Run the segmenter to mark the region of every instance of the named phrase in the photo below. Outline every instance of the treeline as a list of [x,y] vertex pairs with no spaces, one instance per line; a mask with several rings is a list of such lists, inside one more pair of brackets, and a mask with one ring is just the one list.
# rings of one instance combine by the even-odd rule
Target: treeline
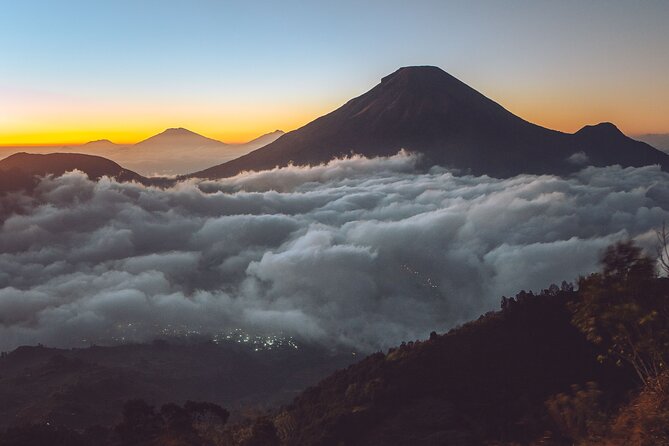
[[188,401],[182,406],[173,403],[165,404],[158,410],[141,399],[127,401],[124,405],[121,422],[112,427],[92,426],[82,431],[48,424],[29,425],[11,428],[0,435],[0,446],[37,446],[41,445],[58,446],[124,446],[128,445],[141,446],[160,446],[164,445],[183,446],[213,446],[220,445],[243,446],[267,446],[280,445],[276,429],[269,419],[261,417],[249,422],[226,426],[230,413],[225,409],[213,403]]
[[581,278],[575,286],[565,283],[536,293],[522,291],[512,298],[502,297],[501,311],[491,312],[444,335],[432,333],[428,340],[409,342],[388,351],[375,353],[358,363],[337,372],[302,393],[291,404],[254,419],[230,425],[227,410],[205,403],[168,404],[157,410],[142,401],[130,401],[124,407],[122,421],[112,428],[94,427],[80,433],[43,425],[12,429],[0,436],[0,446],[41,444],[60,445],[332,445],[397,445],[582,446],[660,446],[669,444],[669,279],[659,277],[658,263],[669,273],[666,230],[661,232],[657,259],[647,255],[630,241],[611,246],[603,253],[600,271]]
[[578,298],[568,303],[572,314],[572,324],[578,328],[588,340],[598,347],[598,361],[612,363],[635,373],[637,386],[624,403],[613,407],[605,403],[609,393],[596,382],[589,382],[584,386],[573,385],[570,391],[553,396],[546,401],[546,406],[557,431],[566,439],[577,445],[633,445],[654,446],[669,445],[669,322],[669,279],[658,277],[656,266],[658,262],[664,273],[669,274],[669,237],[665,227],[658,234],[659,241],[658,258],[651,258],[631,242],[622,242],[608,248],[603,255],[601,271],[579,279]]
[[512,298],[502,297],[502,308],[441,336],[434,334],[426,341],[409,342],[384,354],[380,352],[332,376],[300,395],[293,404],[282,409],[274,420],[284,444],[295,445],[503,445],[507,446],[526,445],[625,445],[648,446],[669,445],[669,286],[668,279],[659,277],[656,259],[668,273],[667,232],[662,230],[657,259],[647,255],[630,241],[610,246],[602,256],[601,271],[581,278],[575,287],[567,283],[535,293],[522,291]]

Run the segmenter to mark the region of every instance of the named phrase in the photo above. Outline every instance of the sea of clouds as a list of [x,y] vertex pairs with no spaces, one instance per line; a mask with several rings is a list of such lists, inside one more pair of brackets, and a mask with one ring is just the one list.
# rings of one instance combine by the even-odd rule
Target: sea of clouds
[[417,171],[415,156],[402,153],[392,157],[371,159],[353,157],[314,167],[291,167],[241,175],[220,181],[184,182],[166,190],[104,179],[94,183],[79,171],[43,180],[32,197],[16,193],[0,199],[0,351],[34,343],[71,347],[113,339],[152,340],[164,330],[179,327],[211,333],[239,328],[249,333],[281,334],[328,345],[371,350],[426,336],[432,329],[441,332],[499,306],[500,297],[524,290],[539,290],[596,270],[601,251],[612,242],[630,237],[652,250],[656,230],[669,215],[669,175],[658,168],[587,168],[569,178],[523,175],[507,179],[456,175],[444,169]]

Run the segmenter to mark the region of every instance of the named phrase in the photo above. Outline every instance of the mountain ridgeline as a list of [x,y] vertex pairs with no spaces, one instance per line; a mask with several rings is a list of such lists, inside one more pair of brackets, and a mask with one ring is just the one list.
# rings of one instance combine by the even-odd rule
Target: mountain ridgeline
[[[170,128],[134,144],[117,144],[107,139],[102,139],[79,145],[64,146],[56,148],[51,146],[17,147],[0,147],[0,159],[20,153],[53,155],[52,151],[65,154],[93,155],[106,158],[143,176],[171,176],[185,174],[231,160],[257,149],[272,142],[282,135],[282,131],[278,130],[265,134],[245,143],[225,143],[196,133],[184,128]],[[79,170],[84,170],[86,165],[85,160]]]
[[[382,79],[380,84],[334,111],[288,133],[274,131],[242,145],[226,144],[181,128],[172,128],[131,146],[120,146],[107,140],[94,141],[80,148],[88,153],[111,158],[117,163],[102,170],[121,180],[149,181],[134,172],[147,176],[172,175],[196,170],[218,162],[223,163],[176,178],[202,178],[213,179],[233,176],[245,171],[257,171],[293,165],[313,165],[325,163],[335,158],[358,154],[369,157],[394,155],[401,149],[420,153],[423,167],[438,165],[456,169],[463,173],[507,177],[524,173],[566,175],[589,165],[602,166],[618,164],[624,167],[637,167],[656,164],[669,171],[669,155],[645,143],[628,138],[612,123],[602,123],[585,127],[573,134],[550,130],[524,120],[437,67],[420,66],[402,68]],[[92,158],[85,158],[83,154],[50,154],[49,162],[45,163],[24,153],[11,161],[15,167],[22,163],[37,163],[40,168],[32,175],[63,174],[62,166],[95,174],[97,167],[92,168]],[[0,180],[2,189],[7,190],[5,183],[31,183],[24,173],[9,177],[8,169],[0,165],[5,178]],[[161,183],[154,177],[152,184]]]
[[443,165],[470,173],[506,177],[522,173],[543,174],[566,174],[587,165],[603,166],[607,165],[638,166],[657,164],[669,169],[669,156],[644,143],[627,138],[613,124],[607,123],[585,127],[573,135],[547,129],[524,120],[437,67],[419,66],[402,68],[382,79],[380,84],[361,96],[351,100],[338,109],[294,131],[287,133],[272,143],[231,161],[191,174],[192,177],[211,178],[229,177],[248,170],[262,170],[290,164],[303,165],[317,164],[354,153],[369,156],[385,156],[394,154],[403,149],[422,153],[426,165]]
[[136,182],[147,185],[165,186],[171,184],[171,180],[156,178],[146,178],[133,171],[124,168],[115,162],[99,156],[69,153],[36,154],[22,153],[16,153],[0,161],[0,193],[22,190],[31,191],[39,182],[41,177],[48,175],[60,176],[67,172],[79,170],[86,174],[90,179],[96,181],[105,176],[115,179],[120,182]]
[[134,147],[150,147],[161,148],[165,146],[170,147],[204,147],[208,146],[225,147],[229,145],[220,141],[203,136],[184,128],[169,128],[162,132],[137,143]]
[[49,174],[60,175],[66,172],[78,169],[84,172],[92,179],[96,180],[104,176],[114,177],[121,181],[144,181],[141,176],[132,171],[125,169],[116,163],[102,157],[90,155],[67,153],[39,154],[18,153],[10,156],[0,161],[0,171],[18,171],[27,174],[41,176]]

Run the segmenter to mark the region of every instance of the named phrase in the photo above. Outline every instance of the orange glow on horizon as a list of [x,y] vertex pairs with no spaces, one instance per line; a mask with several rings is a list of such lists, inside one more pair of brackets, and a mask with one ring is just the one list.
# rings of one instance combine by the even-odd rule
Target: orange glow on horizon
[[[321,115],[322,113],[314,116],[304,115],[292,116],[274,120],[265,117],[254,122],[235,122],[224,127],[215,124],[219,119],[196,120],[192,119],[183,120],[173,119],[156,122],[146,122],[129,126],[122,124],[114,126],[107,123],[102,125],[81,119],[81,126],[70,122],[51,122],[42,126],[36,124],[0,127],[0,147],[45,147],[76,146],[99,140],[108,140],[119,145],[132,145],[160,133],[169,128],[182,127],[201,135],[229,144],[238,144],[245,143],[276,130],[289,131],[298,128]],[[138,118],[132,121],[139,122]]]
[[152,131],[128,132],[116,131],[112,132],[88,131],[46,132],[22,134],[0,134],[0,147],[50,147],[79,146],[91,142],[101,140],[108,140],[117,145],[133,145],[158,134],[171,127],[184,127],[205,137],[217,140],[227,144],[243,144],[263,135],[274,131],[283,129],[270,127],[254,130],[250,129],[246,131],[226,132],[220,134],[204,131],[198,131],[196,127],[189,127],[182,125],[167,125]]
[[297,128],[341,105],[341,103],[325,103],[307,100],[285,103],[260,103],[256,100],[248,103],[226,103],[222,105],[197,98],[188,103],[126,102],[120,99],[112,101],[96,101],[63,95],[41,95],[33,91],[29,94],[13,92],[5,103],[0,102],[0,147],[61,146],[81,145],[93,141],[106,139],[120,145],[131,145],[160,133],[169,128],[181,127],[206,137],[230,144],[244,143],[276,130],[289,131]]
[[[55,105],[64,101],[51,102],[49,107],[31,107],[12,114],[0,107],[0,147],[50,147],[77,146],[92,141],[107,139],[119,145],[132,145],[172,127],[182,127],[204,136],[230,144],[244,143],[278,129],[289,132],[339,107],[345,101],[332,98],[327,103],[287,104],[283,106],[272,104],[250,104],[221,110],[207,104],[192,104],[175,107],[158,108],[142,104],[109,104],[105,107],[96,109],[92,104],[65,105],[59,114]],[[638,104],[634,108],[632,97],[603,98],[586,102],[576,95],[559,95],[557,91],[548,94],[537,91],[497,91],[482,92],[523,119],[545,127],[569,133],[573,133],[584,126],[606,121],[615,123],[625,134],[632,136],[647,133],[669,133],[661,105],[650,104],[644,113],[638,113]],[[133,113],[126,113],[131,108]]]

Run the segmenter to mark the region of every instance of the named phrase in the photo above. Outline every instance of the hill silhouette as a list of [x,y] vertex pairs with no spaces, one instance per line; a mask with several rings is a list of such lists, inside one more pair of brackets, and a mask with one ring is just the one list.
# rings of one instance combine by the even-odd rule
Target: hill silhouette
[[[654,261],[628,241],[608,247],[602,258],[602,271],[580,278],[577,292],[572,284],[552,285],[538,294],[522,291],[512,298],[501,297],[501,309],[441,335],[432,332],[428,340],[411,342],[371,355],[298,394],[291,404],[274,411],[255,412],[233,421],[209,444],[196,437],[176,441],[191,429],[178,429],[171,414],[184,413],[170,404],[161,408],[162,421],[150,406],[172,397],[178,405],[188,398],[206,398],[224,406],[255,395],[266,398],[283,392],[339,362],[350,362],[351,356],[328,354],[321,349],[279,350],[260,353],[212,343],[174,345],[163,343],[65,350],[25,346],[0,357],[0,427],[14,424],[15,428],[0,434],[0,445],[23,445],[54,430],[87,444],[110,445],[128,444],[121,436],[123,423],[130,423],[140,438],[131,444],[235,445],[338,446],[462,445],[471,446],[665,445],[669,436],[669,372],[664,365],[667,356],[669,279],[656,277]],[[660,359],[652,380],[640,382],[643,370],[605,359],[613,350],[635,359]],[[624,334],[626,341],[608,337],[612,332]],[[33,423],[21,428],[21,420]],[[123,405],[123,422],[118,416]]]
[[356,153],[368,156],[382,156],[394,154],[402,148],[423,153],[427,164],[437,164],[461,169],[467,172],[497,176],[510,176],[522,173],[567,173],[576,169],[569,157],[583,151],[590,164],[599,165],[621,164],[625,166],[657,164],[669,169],[669,157],[646,144],[628,138],[619,132],[605,131],[597,125],[594,132],[585,128],[573,135],[547,129],[524,120],[437,67],[420,66],[402,68],[382,79],[381,83],[363,95],[349,101],[338,109],[294,131],[287,133],[271,144],[229,162],[191,174],[195,177],[214,178],[231,176],[245,170],[263,170],[292,163],[302,165],[322,163],[334,158]]
[[492,313],[441,336],[434,334],[427,340],[408,343],[384,353],[377,353],[327,378],[316,386],[305,391],[275,417],[275,423],[288,445],[436,445],[527,444],[542,435],[547,426],[544,403],[553,394],[569,391],[571,385],[594,381],[609,391],[609,397],[617,401],[634,385],[631,374],[610,364],[601,364],[596,359],[597,351],[571,323],[567,303],[576,297],[576,292],[569,290],[543,292],[537,296],[522,291],[516,298],[506,300],[503,311]]
[[103,157],[81,154],[64,153],[38,154],[19,153],[10,156],[0,161],[0,170],[17,170],[27,174],[43,176],[48,174],[61,175],[66,172],[77,169],[87,174],[92,180],[97,180],[104,176],[113,177],[120,181],[144,181],[143,177],[129,170],[125,169],[116,163]]
[[134,144],[134,147],[185,147],[198,147],[217,146],[222,148],[228,145],[217,140],[203,136],[184,128],[169,128],[160,133]]
[[669,133],[662,134],[649,134],[635,135],[635,139],[645,142],[659,149],[664,151],[665,153],[669,153]]
[[[428,340],[406,343],[385,353],[379,352],[334,373],[298,395],[292,403],[272,413],[245,420],[239,417],[227,430],[228,439],[239,438],[239,434],[263,425],[276,433],[284,446],[307,446],[494,445],[545,444],[555,446],[574,444],[557,432],[545,442],[534,442],[555,427],[547,415],[546,402],[576,386],[587,390],[593,381],[605,392],[607,405],[617,407],[636,386],[632,372],[596,360],[598,351],[572,323],[568,304],[578,295],[574,290],[547,290],[538,295],[522,292],[514,298],[503,300],[503,311],[493,312],[441,336],[433,333]],[[152,344],[65,350],[24,346],[0,358],[0,393],[4,398],[0,411],[0,445],[3,427],[23,425],[32,439],[45,423],[74,435],[98,425],[108,429],[119,421],[123,401],[144,399],[152,405],[196,399],[214,402],[232,411],[249,403],[276,403],[328,370],[349,363],[351,357],[332,355],[319,351],[281,351],[262,355],[210,343],[190,345]],[[214,444],[280,444],[229,440]],[[146,446],[158,443],[147,441],[136,444]],[[197,441],[177,444],[200,445]],[[94,442],[101,445],[122,443]]]
[[49,423],[68,428],[84,428],[95,425],[111,425],[116,421],[126,400],[141,398],[152,403],[183,402],[191,399],[212,401],[224,405],[231,410],[287,402],[306,386],[314,384],[323,376],[353,361],[350,353],[333,353],[328,350],[302,344],[299,350],[290,347],[259,351],[234,343],[188,342],[174,341],[157,341],[150,344],[129,344],[106,347],[92,346],[87,348],[61,349],[38,346],[24,346],[0,356],[0,431],[9,426],[17,426],[28,423]]
[[266,133],[243,144],[243,146],[250,148],[256,149],[264,146],[275,141],[280,137],[286,133],[278,129],[271,132]]
[[117,146],[118,145],[108,139],[99,139],[101,140],[90,141],[82,145],[85,147],[90,148],[113,148]]
[[107,176],[121,182],[128,182],[133,181],[148,185],[168,184],[169,180],[159,179],[148,179],[130,170],[124,168],[112,161],[99,156],[69,153],[36,154],[22,153],[16,153],[0,161],[0,193],[4,192],[22,190],[31,191],[39,181],[39,178],[48,175],[60,176],[69,171],[78,170],[82,171],[92,180],[99,180],[102,176]]
[[146,177],[172,176],[180,174],[185,174],[236,158],[273,142],[284,133],[279,130],[271,131],[245,143],[226,143],[203,136],[184,128],[172,128],[152,136],[135,144],[127,144],[115,143],[107,139],[91,141],[84,144],[58,147],[48,146],[20,147],[0,147],[0,158],[20,153],[41,154],[48,154],[56,152],[100,156],[113,161],[127,169]]

